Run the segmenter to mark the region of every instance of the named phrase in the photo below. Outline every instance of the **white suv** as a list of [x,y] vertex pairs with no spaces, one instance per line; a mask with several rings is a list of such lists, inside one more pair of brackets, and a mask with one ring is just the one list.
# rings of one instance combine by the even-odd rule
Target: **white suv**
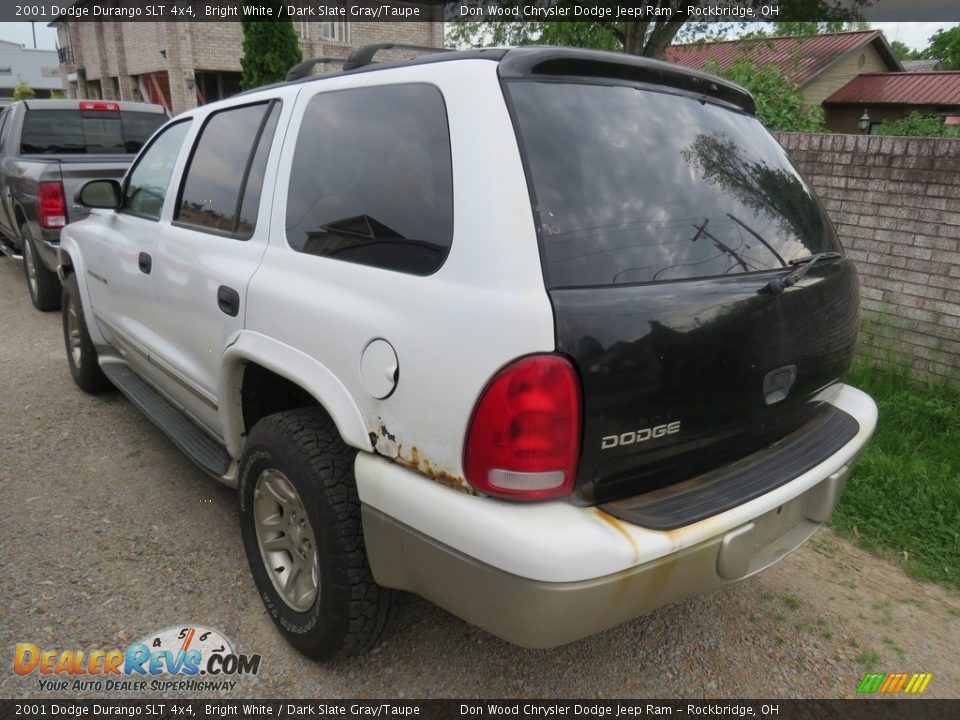
[[502,638],[527,647],[549,647],[584,637],[671,601],[747,578],[801,545],[831,514],[850,469],[875,427],[873,400],[844,383],[858,328],[857,275],[812,191],[755,116],[749,94],[717,78],[637,57],[554,47],[450,53],[359,67],[264,88],[178,115],[154,135],[122,181],[94,180],[77,193],[92,215],[64,230],[60,254],[65,338],[70,371],[85,391],[116,385],[208,473],[238,488],[243,541],[259,594],[285,638],[313,658],[327,658],[370,646],[386,623],[390,588],[413,591]]

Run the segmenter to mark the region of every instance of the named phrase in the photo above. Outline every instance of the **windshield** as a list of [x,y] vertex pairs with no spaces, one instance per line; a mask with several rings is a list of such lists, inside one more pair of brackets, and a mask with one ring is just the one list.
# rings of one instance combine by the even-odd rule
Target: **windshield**
[[774,139],[754,117],[692,97],[630,86],[558,82],[512,81],[507,86],[527,163],[550,287],[561,287],[663,281],[769,270],[788,266],[790,261],[819,252],[840,250],[837,238],[818,200]]

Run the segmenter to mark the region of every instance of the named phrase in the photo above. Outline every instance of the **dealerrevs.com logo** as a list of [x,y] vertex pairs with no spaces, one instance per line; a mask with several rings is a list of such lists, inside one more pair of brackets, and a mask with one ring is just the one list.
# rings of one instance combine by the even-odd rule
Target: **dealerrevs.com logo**
[[184,691],[191,692],[233,690],[241,678],[254,678],[260,672],[262,657],[258,654],[237,654],[232,642],[219,631],[197,625],[185,625],[154,632],[124,649],[67,650],[44,648],[32,643],[19,643],[15,646],[13,671],[21,677],[36,677],[41,691]]

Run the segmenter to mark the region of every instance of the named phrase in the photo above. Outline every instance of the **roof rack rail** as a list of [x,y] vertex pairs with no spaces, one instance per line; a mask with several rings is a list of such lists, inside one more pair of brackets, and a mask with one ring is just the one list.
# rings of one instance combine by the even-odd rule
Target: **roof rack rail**
[[377,52],[382,50],[395,49],[411,50],[428,53],[451,52],[449,48],[442,48],[395,43],[381,43],[368,45],[358,49],[351,54],[343,64],[343,70],[351,70],[371,64]]
[[343,58],[323,57],[306,60],[290,68],[285,78],[285,82],[289,82],[301,79],[309,75],[315,65],[342,61]]

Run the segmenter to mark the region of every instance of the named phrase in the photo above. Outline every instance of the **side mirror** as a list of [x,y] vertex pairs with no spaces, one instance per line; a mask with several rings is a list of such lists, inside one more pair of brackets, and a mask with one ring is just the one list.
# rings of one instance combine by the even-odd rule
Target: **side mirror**
[[99,179],[89,181],[82,186],[75,196],[75,201],[88,208],[119,209],[122,204],[122,192],[120,183],[112,179]]

